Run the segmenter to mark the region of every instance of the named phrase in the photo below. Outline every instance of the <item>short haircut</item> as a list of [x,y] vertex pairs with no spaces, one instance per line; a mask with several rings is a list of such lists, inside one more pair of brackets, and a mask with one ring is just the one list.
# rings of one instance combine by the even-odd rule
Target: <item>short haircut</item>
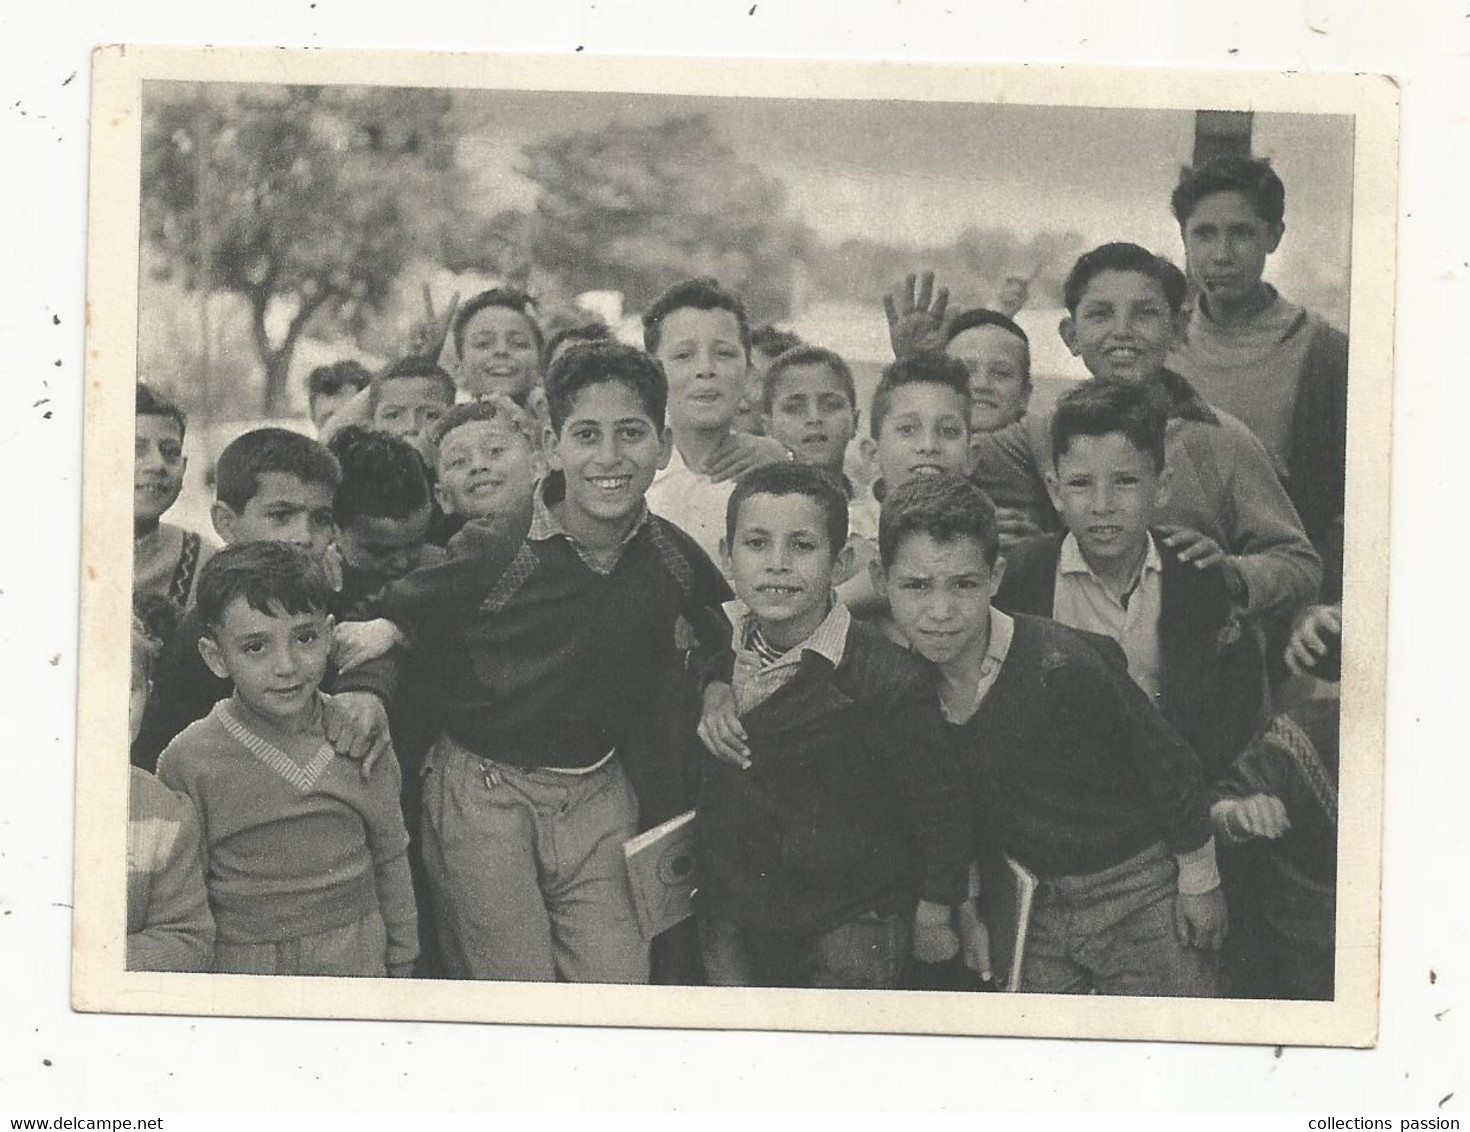
[[455,404],[431,427],[429,441],[437,462],[437,451],[447,436],[462,425],[477,421],[495,422],[507,431],[519,434],[533,450],[540,450],[539,430],[530,414],[503,394],[497,394],[477,401]]
[[472,297],[456,313],[452,326],[452,333],[455,344],[456,354],[462,357],[465,331],[468,325],[475,315],[488,308],[499,307],[513,311],[526,319],[539,356],[546,357],[546,345],[543,331],[535,315],[535,304],[531,297],[524,292],[513,288],[491,288]]
[[985,308],[971,308],[957,314],[950,322],[946,331],[946,343],[952,342],[964,332],[986,326],[994,326],[1014,336],[1029,347],[1029,338],[1025,331],[1010,317],[1000,312]]
[[277,473],[293,475],[305,483],[326,484],[334,493],[341,482],[341,471],[336,459],[319,441],[287,429],[268,427],[250,431],[233,440],[220,455],[216,465],[216,498],[239,514],[260,489],[259,478],[262,474]]
[[200,572],[196,601],[197,612],[202,624],[212,631],[219,626],[226,609],[238,598],[243,597],[251,609],[270,615],[326,613],[333,592],[319,559],[299,548],[283,542],[266,541],[228,546],[216,553]]
[[314,401],[319,395],[335,395],[346,385],[359,392],[372,381],[372,373],[358,361],[346,360],[317,367],[311,371],[307,383],[309,401]]
[[622,384],[636,395],[643,410],[658,430],[665,428],[668,391],[667,382],[662,366],[649,355],[633,347],[614,342],[592,343],[562,353],[547,375],[545,390],[551,424],[558,436],[574,410],[576,401],[584,389],[607,382]]
[[568,343],[578,344],[582,343],[613,340],[613,334],[606,324],[599,322],[591,322],[577,325],[566,326],[554,332],[546,342],[542,360],[543,366],[548,366],[560,347]]
[[1115,433],[1122,434],[1134,448],[1152,458],[1156,470],[1162,471],[1165,464],[1165,443],[1168,413],[1157,391],[1149,384],[1119,380],[1096,379],[1081,383],[1059,399],[1050,423],[1054,468],[1077,436],[1099,437]]
[[1123,242],[1115,242],[1099,246],[1079,257],[1066,278],[1063,290],[1066,309],[1074,315],[1087,288],[1098,275],[1109,271],[1140,274],[1157,281],[1163,290],[1171,311],[1176,314],[1181,310],[1187,291],[1187,282],[1181,270],[1171,262],[1136,244]]
[[766,323],[752,330],[750,337],[750,346],[752,350],[758,350],[769,357],[774,358],[787,351],[805,345],[804,340],[795,332],[778,328],[772,324]]
[[751,333],[744,304],[738,294],[721,286],[713,277],[698,277],[675,284],[658,297],[642,316],[645,350],[651,356],[656,354],[660,343],[663,319],[680,309],[715,310],[727,310],[735,316],[738,322],[740,342],[748,359],[751,347]]
[[457,388],[453,379],[433,358],[421,355],[410,355],[393,362],[372,380],[372,408],[376,410],[382,386],[390,381],[404,379],[427,379],[435,381],[444,393],[449,404],[453,404],[457,395]]
[[875,439],[879,437],[895,391],[901,387],[914,384],[937,384],[953,390],[963,401],[967,429],[971,399],[968,369],[961,360],[937,351],[927,350],[917,352],[899,359],[885,367],[873,396],[869,419],[871,437]]
[[421,512],[430,502],[428,477],[421,457],[414,447],[400,438],[358,425],[350,425],[338,431],[328,442],[328,449],[338,460],[342,475],[333,503],[334,517],[339,527],[348,527],[361,515],[402,519]]
[[762,402],[766,411],[770,412],[774,403],[777,384],[786,371],[796,366],[825,365],[841,382],[850,405],[857,410],[857,397],[855,383],[851,369],[844,359],[834,351],[823,347],[800,345],[777,355],[764,375],[762,387]]
[[747,499],[759,494],[778,496],[800,495],[815,501],[823,513],[833,561],[847,543],[849,524],[848,498],[845,489],[831,471],[812,465],[786,462],[760,466],[740,477],[729,497],[726,510],[726,546],[733,548],[740,508]]
[[1257,215],[1269,225],[1279,225],[1284,221],[1285,187],[1267,159],[1225,154],[1196,167],[1183,167],[1171,198],[1172,212],[1182,228],[1201,200],[1217,193],[1231,191],[1240,193],[1249,203]]
[[145,383],[137,382],[136,389],[135,414],[139,417],[146,416],[158,416],[170,419],[177,425],[181,442],[186,432],[186,416],[177,404]]
[[880,558],[885,567],[891,565],[902,542],[912,535],[925,534],[940,542],[952,542],[961,538],[973,538],[980,546],[987,565],[994,568],[1000,548],[996,509],[989,496],[971,481],[955,472],[917,477],[894,488],[886,495],[881,508],[878,539]]

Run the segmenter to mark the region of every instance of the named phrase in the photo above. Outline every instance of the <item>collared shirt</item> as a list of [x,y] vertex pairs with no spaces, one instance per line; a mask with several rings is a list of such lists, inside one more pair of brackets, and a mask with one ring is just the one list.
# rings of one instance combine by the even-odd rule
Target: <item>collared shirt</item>
[[667,467],[657,474],[647,494],[647,504],[653,512],[675,524],[692,537],[713,563],[720,563],[719,545],[725,534],[727,504],[734,487],[733,479],[716,483],[707,475],[689,468],[675,446]]
[[[570,533],[551,510],[551,505],[564,499],[565,485],[558,472],[537,482],[533,490],[532,520],[526,536],[529,541],[546,541],[558,536],[565,538],[585,564],[596,573],[607,576],[614,570],[626,546],[648,522],[649,509],[646,501],[640,502],[638,516],[618,545],[610,549],[595,549],[587,546]],[[548,492],[554,497],[548,501]]]
[[941,709],[947,721],[954,724],[961,724],[967,721],[979,707],[994,684],[1009,653],[1014,635],[1014,619],[1007,614],[992,607],[990,614],[990,637],[972,703],[964,712],[952,710],[941,702]]
[[826,659],[835,667],[842,662],[851,623],[851,615],[844,604],[836,600],[834,595],[829,613],[809,637],[773,660],[765,661],[751,644],[759,622],[744,603],[736,600],[725,603],[723,609],[732,625],[732,642],[736,652],[733,685],[738,711],[744,712],[757,706],[795,676],[804,653],[810,651]]
[[1061,544],[1056,575],[1053,618],[1061,624],[1107,636],[1117,641],[1125,653],[1131,678],[1156,704],[1160,693],[1160,658],[1159,623],[1162,604],[1162,560],[1151,535],[1139,575],[1124,605],[1087,565],[1075,537],[1069,533]]

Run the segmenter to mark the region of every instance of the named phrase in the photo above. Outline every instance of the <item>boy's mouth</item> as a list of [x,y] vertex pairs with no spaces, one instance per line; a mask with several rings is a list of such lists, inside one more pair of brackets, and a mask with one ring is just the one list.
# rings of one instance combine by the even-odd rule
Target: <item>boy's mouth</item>
[[789,597],[803,592],[803,587],[792,585],[773,583],[769,583],[756,586],[756,592],[779,597]]
[[1123,527],[1119,525],[1109,524],[1087,526],[1086,531],[1090,538],[1096,541],[1111,541],[1123,535]]
[[621,491],[629,485],[632,479],[631,475],[620,475],[616,476],[588,476],[584,478],[588,484],[601,492],[614,493]]
[[911,476],[937,475],[942,474],[948,469],[936,463],[925,462],[911,466],[909,470]]
[[505,483],[503,479],[496,477],[483,476],[473,477],[466,482],[465,491],[470,494],[477,494],[493,492],[503,487]]
[[268,689],[270,694],[281,698],[292,698],[300,694],[306,686],[303,682],[288,686]]

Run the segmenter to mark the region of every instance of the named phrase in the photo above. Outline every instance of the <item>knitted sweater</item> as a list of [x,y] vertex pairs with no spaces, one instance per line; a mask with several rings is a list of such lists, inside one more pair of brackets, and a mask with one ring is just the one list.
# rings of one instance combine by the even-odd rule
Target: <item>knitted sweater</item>
[[155,776],[131,767],[127,859],[127,969],[155,971],[207,971],[211,966],[215,927],[209,906],[202,865],[200,825],[193,805],[186,796],[169,790]]

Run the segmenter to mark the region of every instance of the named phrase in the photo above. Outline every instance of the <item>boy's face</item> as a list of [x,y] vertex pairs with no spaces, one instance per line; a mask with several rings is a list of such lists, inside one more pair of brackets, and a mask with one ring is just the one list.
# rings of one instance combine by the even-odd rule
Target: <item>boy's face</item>
[[441,508],[447,513],[471,519],[512,513],[528,504],[536,480],[543,470],[529,440],[518,432],[494,421],[470,421],[455,428],[442,439],[438,448],[435,493]]
[[892,618],[917,653],[941,667],[982,659],[978,654],[987,645],[991,602],[1003,576],[1003,561],[988,566],[980,541],[966,535],[943,542],[926,533],[915,533],[902,540],[886,570],[876,559],[870,568],[876,590],[888,599]]
[[1198,202],[1181,229],[1189,271],[1205,295],[1228,304],[1237,304],[1251,296],[1260,283],[1267,257],[1276,250],[1283,234],[1283,225],[1269,223],[1256,213],[1246,196],[1237,191],[1229,190],[1209,195]]
[[1176,340],[1177,322],[1160,282],[1139,272],[1110,270],[1099,273],[1088,283],[1075,312],[1062,320],[1060,334],[1073,355],[1081,358],[1093,377],[1137,381],[1148,379],[1164,368],[1165,361]]
[[954,390],[938,383],[914,382],[893,389],[878,438],[878,461],[886,486],[890,489],[921,475],[947,471],[963,475],[968,471],[969,430],[964,399]]
[[412,443],[421,450],[432,427],[448,410],[453,402],[442,381],[428,377],[404,377],[381,382],[377,391],[377,401],[373,416],[373,426],[377,429]]
[[818,501],[801,494],[775,495],[758,492],[743,501],[736,517],[733,545],[721,545],[723,565],[739,598],[753,611],[772,645],[791,649],[813,633],[829,612],[834,573],[837,569],[823,511]]
[[663,364],[669,385],[668,407],[670,423],[675,431],[728,428],[736,415],[744,389],[748,360],[741,343],[739,321],[733,312],[720,308],[705,310],[684,307],[671,312],[663,318],[655,357]]
[[1057,454],[1056,471],[1047,477],[1051,499],[1090,565],[1130,562],[1144,550],[1149,528],[1164,498],[1167,477],[1156,470],[1152,457],[1136,448],[1123,433],[1110,433],[1100,436],[1073,436],[1066,450]]
[[790,367],[780,373],[769,414],[765,418],[765,433],[779,440],[803,463],[841,470],[846,449],[857,429],[857,415],[841,379],[826,364],[814,363]]
[[180,493],[187,464],[182,447],[182,438],[178,425],[172,418],[146,414],[135,417],[134,521],[156,521],[173,505]]
[[239,513],[222,501],[216,501],[211,511],[215,529],[225,543],[232,545],[264,541],[287,542],[304,549],[319,559],[336,535],[332,505],[334,489],[326,483],[309,483],[288,472],[264,472],[257,476],[258,489]]
[[641,505],[656,472],[669,462],[671,440],[667,429],[660,430],[650,418],[635,391],[620,381],[607,381],[583,388],[578,394],[559,435],[547,430],[551,466],[564,473],[566,484],[565,505],[571,519],[586,529],[604,529],[609,535],[620,534]]
[[401,517],[358,514],[351,523],[340,529],[337,542],[346,563],[382,585],[400,578],[417,567],[425,544],[432,515],[432,507],[426,502],[416,513]]
[[313,424],[319,429],[339,410],[354,398],[360,391],[360,387],[349,382],[343,382],[328,391],[324,390],[311,397],[309,411]]
[[227,604],[220,619],[199,642],[200,654],[214,675],[232,680],[239,696],[250,708],[289,729],[311,715],[315,695],[324,676],[330,651],[332,620],[324,611],[289,614],[278,608],[274,614],[253,609],[242,596]]
[[948,354],[963,361],[969,371],[971,398],[970,420],[973,432],[994,431],[1020,418],[1025,412],[1031,391],[1028,344],[1001,327],[985,325],[964,330],[945,347]]
[[475,400],[494,394],[503,394],[522,406],[540,377],[540,360],[532,327],[525,315],[506,307],[490,306],[478,311],[464,327],[459,378],[461,387]]

